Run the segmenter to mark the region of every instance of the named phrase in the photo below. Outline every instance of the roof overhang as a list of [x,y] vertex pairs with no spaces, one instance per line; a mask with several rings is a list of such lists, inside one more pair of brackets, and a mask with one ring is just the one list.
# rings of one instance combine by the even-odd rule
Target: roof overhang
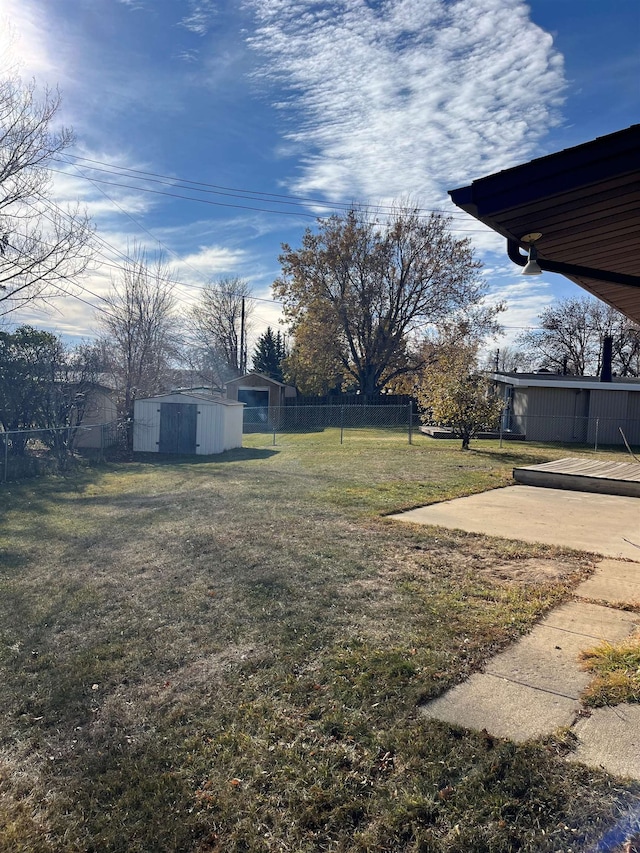
[[640,382],[626,381],[618,378],[613,382],[603,382],[597,377],[586,377],[530,375],[526,374],[518,375],[498,373],[494,373],[489,376],[493,381],[517,388],[551,388],[611,392],[620,391],[640,393]]
[[592,141],[474,181],[470,185],[448,192],[454,203],[507,239],[509,257],[517,264],[525,266],[529,241],[522,238],[533,233],[542,235],[535,242],[539,265],[544,271],[560,273],[640,324],[640,124]]

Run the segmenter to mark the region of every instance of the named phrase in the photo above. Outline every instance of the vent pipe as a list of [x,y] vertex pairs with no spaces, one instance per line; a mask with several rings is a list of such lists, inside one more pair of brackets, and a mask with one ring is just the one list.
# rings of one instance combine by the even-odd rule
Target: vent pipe
[[613,340],[612,336],[607,336],[603,338],[602,357],[602,363],[600,379],[601,382],[612,382],[612,354]]

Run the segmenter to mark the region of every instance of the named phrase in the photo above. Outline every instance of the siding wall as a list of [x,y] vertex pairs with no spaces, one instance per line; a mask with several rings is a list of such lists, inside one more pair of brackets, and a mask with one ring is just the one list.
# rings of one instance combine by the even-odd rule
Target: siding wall
[[[591,387],[579,389],[552,387],[512,387],[510,413],[503,425],[516,433],[526,434],[526,440],[571,443],[608,444],[617,445],[623,443],[619,428],[623,429],[629,442],[634,445],[640,444],[640,391],[617,390],[610,387],[605,389],[595,382]],[[500,383],[501,388],[509,387]]]
[[102,429],[100,425],[113,422],[117,419],[117,406],[111,394],[107,391],[97,389],[90,391],[81,428],[78,433],[76,439],[76,446],[80,448],[100,448],[103,442]]
[[598,444],[621,444],[622,440],[619,430],[620,426],[625,431],[628,414],[628,402],[629,392],[625,391],[606,392],[593,389],[591,396],[591,405],[590,414],[591,420],[590,431],[595,441],[595,423],[598,418]]
[[134,406],[133,447],[134,452],[158,452],[158,448],[160,428],[160,415],[158,411],[160,407],[160,401],[155,399],[136,400]]

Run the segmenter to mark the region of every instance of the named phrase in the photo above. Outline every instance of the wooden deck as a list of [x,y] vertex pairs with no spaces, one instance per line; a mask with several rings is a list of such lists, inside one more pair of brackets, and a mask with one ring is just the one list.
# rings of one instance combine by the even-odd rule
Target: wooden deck
[[565,458],[556,461],[513,469],[513,477],[517,483],[535,486],[636,497],[640,497],[640,463],[632,462],[617,462],[599,461],[582,458]]

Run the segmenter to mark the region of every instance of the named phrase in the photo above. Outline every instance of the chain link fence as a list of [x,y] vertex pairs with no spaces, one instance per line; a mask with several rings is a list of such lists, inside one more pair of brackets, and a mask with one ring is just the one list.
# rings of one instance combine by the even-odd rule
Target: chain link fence
[[[340,405],[335,405],[246,408],[244,412],[243,430],[245,434],[263,435],[266,443],[274,445],[285,440],[288,435],[310,434],[334,430],[341,444],[355,431],[371,430],[387,430],[391,433],[406,435],[409,444],[423,427],[422,421],[413,404],[397,405]],[[502,447],[504,442],[521,441],[561,448],[570,453],[571,448],[608,452],[612,450],[640,454],[640,420],[628,418],[517,415],[507,409],[497,423],[478,434],[473,441],[496,440]],[[423,430],[435,438],[454,438],[453,430],[434,425]]]
[[336,430],[339,442],[343,443],[351,431],[368,429],[385,430],[406,436],[409,444],[420,424],[412,403],[400,405],[335,405],[244,408],[243,429],[244,434],[262,434],[269,443],[275,445],[287,435],[319,433],[329,430]]
[[[410,445],[424,426],[412,403],[400,405],[339,405],[268,407],[244,408],[243,434],[255,436],[260,444],[271,445],[286,442],[286,437],[332,431],[337,442],[343,443],[353,436],[361,440],[369,434],[379,441],[380,431],[388,432],[389,436],[404,436]],[[0,432],[0,483],[65,470],[71,459],[79,457],[101,460],[115,449],[127,448],[126,425],[122,420],[108,423],[55,429],[40,429]],[[640,419],[516,415],[508,410],[501,415],[499,428],[482,432],[474,441],[495,440],[502,447],[505,442],[518,441],[555,447],[570,455],[572,449],[587,449],[604,452],[616,451],[640,457]],[[431,437],[439,439],[455,438],[453,431],[445,427],[425,427]]]
[[12,430],[0,433],[0,482],[44,475],[64,471],[73,459],[78,457],[103,460],[108,450],[126,444],[126,435],[122,421],[114,421],[108,423],[44,429]]
[[501,442],[507,440],[532,442],[565,448],[578,447],[593,449],[593,451],[617,449],[631,451],[634,447],[640,455],[640,419],[578,416],[542,416],[520,415],[507,411],[502,415],[499,436]]

